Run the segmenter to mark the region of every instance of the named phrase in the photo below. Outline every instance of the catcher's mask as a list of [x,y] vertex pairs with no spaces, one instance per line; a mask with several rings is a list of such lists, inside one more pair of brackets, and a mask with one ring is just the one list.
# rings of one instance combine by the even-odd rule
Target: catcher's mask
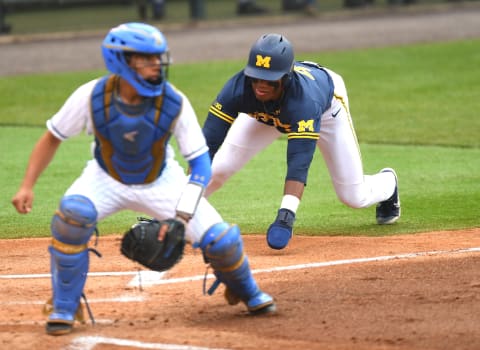
[[[156,28],[148,24],[131,22],[123,24],[111,29],[105,38],[102,44],[102,53],[106,67],[111,72],[119,75],[130,83],[137,91],[141,96],[152,97],[158,96],[163,92],[163,87],[168,75],[168,67],[171,62],[167,42],[163,34]],[[130,57],[132,53],[136,53],[148,55],[158,55],[161,67],[159,77],[154,80],[145,80],[133,69],[129,65]]]
[[274,34],[264,34],[254,43],[250,51],[248,61],[243,73],[249,77],[255,79],[259,79],[273,82],[282,79],[288,79],[293,69],[294,61],[294,55],[293,48],[290,42],[282,35],[272,33]]

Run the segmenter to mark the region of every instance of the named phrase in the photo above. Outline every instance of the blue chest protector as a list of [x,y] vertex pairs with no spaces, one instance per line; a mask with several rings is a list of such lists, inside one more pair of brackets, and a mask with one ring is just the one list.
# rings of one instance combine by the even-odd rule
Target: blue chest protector
[[164,92],[155,99],[153,107],[148,109],[144,115],[131,116],[124,114],[116,106],[114,102],[114,89],[119,78],[115,75],[110,75],[100,79],[94,88],[91,99],[91,108],[95,134],[95,148],[94,155],[101,167],[115,179],[126,184],[144,184],[152,182],[159,177],[165,165],[165,156],[166,146],[171,135],[171,129],[174,122],[179,115],[182,103],[182,98],[169,83],[165,84]]

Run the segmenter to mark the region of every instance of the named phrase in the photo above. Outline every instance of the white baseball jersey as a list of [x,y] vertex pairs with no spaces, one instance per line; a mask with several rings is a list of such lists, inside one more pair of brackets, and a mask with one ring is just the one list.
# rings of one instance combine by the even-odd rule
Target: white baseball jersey
[[[188,180],[184,170],[176,160],[173,148],[167,144],[166,153],[166,165],[159,177],[151,183],[130,185],[124,184],[114,179],[101,168],[95,159],[89,160],[83,171],[66,192],[65,195],[78,194],[86,196],[94,203],[98,213],[98,221],[121,210],[133,210],[161,220],[175,217],[175,207]],[[93,89],[99,79],[95,79],[77,88],[69,97],[61,108],[52,118],[47,121],[47,127],[51,133],[62,141],[86,131],[88,135],[93,133],[94,129],[91,112],[91,97]],[[173,136],[177,141],[179,151],[187,161],[194,158],[208,150],[195,113],[188,99],[184,94],[177,90],[183,99],[180,114],[172,131]],[[188,226],[186,232],[187,239],[193,242],[198,242],[206,230],[215,224],[223,221],[221,217],[205,198],[202,198],[193,217]]]

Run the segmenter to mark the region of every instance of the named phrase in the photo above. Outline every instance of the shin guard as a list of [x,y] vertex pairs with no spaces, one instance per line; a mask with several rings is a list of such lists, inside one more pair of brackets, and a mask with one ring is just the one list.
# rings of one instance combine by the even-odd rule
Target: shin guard
[[273,308],[273,300],[269,295],[262,292],[253,277],[250,268],[247,257],[244,253],[242,238],[238,226],[225,223],[219,223],[210,228],[201,240],[200,245],[206,261],[212,266],[215,275],[218,281],[209,289],[208,294],[213,294],[219,281],[226,285],[225,296],[230,305],[234,305],[240,301],[244,302],[251,313],[271,307]]
[[53,293],[52,299],[53,309],[48,318],[47,325],[47,334],[63,334],[69,331],[74,322],[76,313],[80,306],[80,299],[83,293],[89,267],[89,255],[88,242],[96,228],[97,212],[94,205],[87,197],[80,195],[73,195],[63,197],[51,223],[52,243],[49,249],[51,260],[51,278]]
[[69,323],[74,321],[76,312],[79,307],[80,301],[87,276],[89,264],[89,251],[85,250],[76,254],[65,254],[57,250],[53,246],[49,246],[49,250],[51,257],[51,276],[53,291],[53,310],[49,317],[49,321],[55,321]]

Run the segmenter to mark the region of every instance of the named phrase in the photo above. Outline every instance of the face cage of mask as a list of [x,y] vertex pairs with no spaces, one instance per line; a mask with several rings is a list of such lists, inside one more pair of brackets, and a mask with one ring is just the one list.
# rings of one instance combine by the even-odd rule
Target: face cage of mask
[[[163,81],[168,80],[168,74],[169,66],[171,62],[170,53],[167,51],[157,55],[153,54],[138,52],[125,52],[124,55],[125,61],[131,70],[135,71],[130,65],[131,60],[133,55],[139,55],[145,57],[147,61],[150,57],[157,56],[160,61],[160,65],[161,69],[160,70],[159,75],[156,79],[152,79],[144,80],[148,83],[154,85],[159,85],[163,83]],[[141,81],[138,80],[142,78],[136,72],[136,79],[139,84],[143,85]],[[158,63],[148,63],[144,66],[152,66]]]

